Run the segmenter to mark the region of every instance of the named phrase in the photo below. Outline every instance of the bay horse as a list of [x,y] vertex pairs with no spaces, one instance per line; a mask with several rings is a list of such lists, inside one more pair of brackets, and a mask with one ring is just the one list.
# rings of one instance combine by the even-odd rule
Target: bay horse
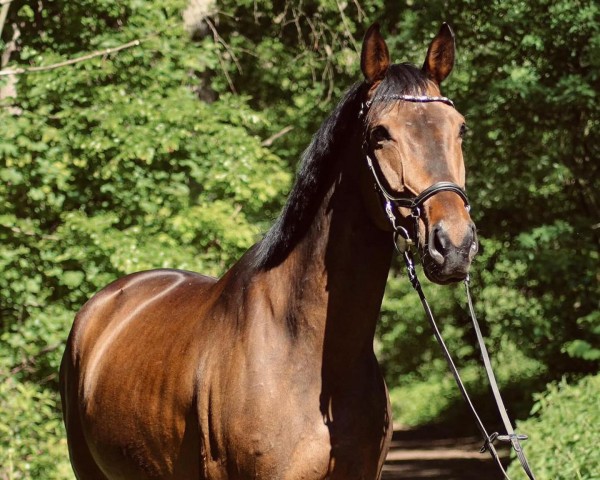
[[[107,286],[86,303],[75,318],[60,369],[61,395],[71,462],[78,480],[223,479],[379,479],[392,433],[388,393],[373,350],[374,333],[393,253],[392,226],[366,159],[371,158],[379,185],[398,197],[417,195],[438,182],[449,182],[464,189],[465,170],[461,148],[464,118],[440,92],[440,84],[453,68],[455,45],[451,29],[445,23],[429,46],[423,69],[409,64],[391,64],[386,44],[376,23],[364,35],[360,66],[365,80],[352,86],[315,135],[305,153],[293,188],[281,215],[265,237],[250,249],[219,280],[182,270],[161,269],[131,274]],[[416,223],[405,206],[393,208],[399,223],[416,238],[428,279],[443,284],[465,278],[477,249],[475,229],[461,196],[454,191],[440,191],[425,200]]]

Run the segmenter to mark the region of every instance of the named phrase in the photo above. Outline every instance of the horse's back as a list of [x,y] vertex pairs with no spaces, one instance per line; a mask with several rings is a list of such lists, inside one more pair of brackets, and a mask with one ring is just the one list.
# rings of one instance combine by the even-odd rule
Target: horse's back
[[[135,273],[116,280],[92,297],[82,308],[75,319],[69,339],[69,344],[77,348],[76,352],[88,356],[94,351],[93,357],[97,360],[102,356],[103,350],[131,336],[137,340],[146,341],[135,335],[135,328],[144,328],[140,333],[149,334],[148,329],[152,328],[154,332],[176,330],[194,321],[207,302],[203,297],[208,289],[217,281],[213,278],[180,270],[163,269]],[[178,315],[172,315],[176,309]]]
[[80,479],[181,477],[181,471],[191,472],[199,470],[197,422],[193,406],[197,364],[199,327],[211,305],[211,289],[216,279],[179,270],[154,270],[133,274],[115,281],[90,299],[76,316],[61,366],[61,392],[72,463]]

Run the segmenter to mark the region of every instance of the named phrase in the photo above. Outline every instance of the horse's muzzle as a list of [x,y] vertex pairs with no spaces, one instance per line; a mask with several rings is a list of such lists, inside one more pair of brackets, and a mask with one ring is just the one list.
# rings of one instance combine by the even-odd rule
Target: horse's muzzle
[[463,280],[467,277],[472,261],[478,250],[478,242],[474,224],[470,220],[459,236],[456,231],[451,231],[444,226],[444,222],[439,222],[430,229],[427,243],[423,257],[424,270],[428,278],[435,283],[446,284]]

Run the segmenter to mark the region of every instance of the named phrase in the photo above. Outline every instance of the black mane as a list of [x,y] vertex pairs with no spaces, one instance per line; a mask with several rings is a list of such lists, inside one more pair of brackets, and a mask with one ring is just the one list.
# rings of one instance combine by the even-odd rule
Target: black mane
[[[257,268],[268,269],[278,265],[283,261],[309,228],[324,196],[334,180],[335,154],[336,139],[342,139],[346,143],[355,127],[355,122],[359,121],[359,113],[368,87],[363,81],[353,85],[313,137],[311,143],[302,155],[301,165],[291,192],[280,216],[261,242],[256,245],[254,252],[254,263]],[[395,94],[421,94],[425,92],[427,80],[421,70],[410,64],[391,65],[385,77],[377,88],[371,110],[382,108],[393,103],[387,98]]]

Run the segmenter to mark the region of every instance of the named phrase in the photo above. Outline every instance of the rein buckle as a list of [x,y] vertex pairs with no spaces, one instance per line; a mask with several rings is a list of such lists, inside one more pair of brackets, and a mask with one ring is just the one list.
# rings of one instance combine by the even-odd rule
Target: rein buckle
[[401,227],[397,227],[394,236],[394,244],[398,252],[403,255],[405,253],[410,251],[412,246],[416,243],[410,238],[409,232],[405,228]]
[[512,434],[502,435],[497,432],[493,432],[485,441],[484,444],[480,450],[480,453],[483,453],[489,450],[489,446],[493,444],[496,440],[500,442],[510,443],[517,453],[522,450],[521,446],[519,442],[526,440],[530,437],[524,434],[510,433]]

